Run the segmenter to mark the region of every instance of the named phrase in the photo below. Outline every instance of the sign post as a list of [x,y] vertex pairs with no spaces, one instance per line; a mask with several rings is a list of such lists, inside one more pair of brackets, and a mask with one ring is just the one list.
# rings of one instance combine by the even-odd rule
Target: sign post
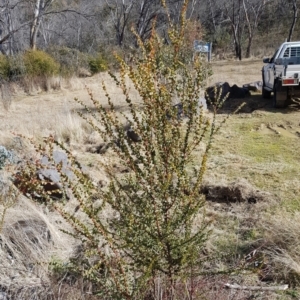
[[195,53],[207,53],[208,60],[210,63],[212,51],[212,43],[210,42],[205,42],[197,40],[195,40],[194,43],[194,49]]

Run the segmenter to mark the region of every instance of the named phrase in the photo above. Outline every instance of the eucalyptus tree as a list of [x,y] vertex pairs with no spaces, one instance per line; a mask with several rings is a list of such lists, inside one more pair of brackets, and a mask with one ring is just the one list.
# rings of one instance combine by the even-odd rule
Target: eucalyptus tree
[[247,40],[246,53],[246,57],[249,58],[251,54],[251,49],[254,35],[256,34],[259,23],[260,23],[262,14],[264,9],[266,5],[270,4],[272,0],[242,0],[242,2],[244,14],[247,30]]
[[124,38],[126,30],[130,23],[130,19],[132,10],[135,2],[135,0],[105,0],[110,12],[110,20],[113,25],[115,31],[116,37],[116,41],[119,46],[123,46]]
[[20,38],[25,31],[28,27],[30,23],[24,16],[26,1],[24,0],[2,0],[0,3],[0,50],[2,54],[13,55],[18,49],[22,48],[22,38]]
[[299,4],[297,0],[289,0],[287,1],[289,5],[290,7],[291,5],[292,15],[292,21],[289,32],[288,36],[287,41],[291,41],[292,37],[295,27],[298,17]]

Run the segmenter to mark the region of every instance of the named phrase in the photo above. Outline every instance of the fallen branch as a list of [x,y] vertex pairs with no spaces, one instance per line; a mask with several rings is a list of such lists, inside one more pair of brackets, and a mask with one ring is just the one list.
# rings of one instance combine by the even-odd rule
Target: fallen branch
[[260,286],[243,286],[236,284],[232,284],[226,283],[225,286],[227,288],[233,289],[246,290],[255,290],[253,291],[259,290],[274,291],[283,290],[287,290],[288,288],[288,284],[277,286],[264,287]]

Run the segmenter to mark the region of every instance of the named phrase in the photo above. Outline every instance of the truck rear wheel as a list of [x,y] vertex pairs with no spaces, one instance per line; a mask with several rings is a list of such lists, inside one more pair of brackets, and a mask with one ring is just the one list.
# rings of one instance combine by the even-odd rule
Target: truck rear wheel
[[282,87],[282,83],[279,81],[277,81],[274,86],[274,87],[273,106],[276,108],[282,108],[287,107],[288,103],[288,98],[287,89],[286,87]]
[[262,89],[262,96],[264,99],[268,99],[271,98],[271,91],[266,90],[265,87],[264,73],[262,71],[262,80],[263,84]]
[[267,90],[264,89],[264,87],[263,85],[262,92],[262,96],[264,99],[268,99],[271,98],[271,92]]

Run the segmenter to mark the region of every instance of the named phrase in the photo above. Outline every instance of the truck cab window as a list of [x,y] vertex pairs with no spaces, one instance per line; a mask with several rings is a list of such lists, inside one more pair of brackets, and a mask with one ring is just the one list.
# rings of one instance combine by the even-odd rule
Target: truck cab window
[[277,49],[275,53],[270,60],[270,63],[274,63],[274,61],[279,49]]
[[290,57],[290,48],[287,48],[284,53],[283,57]]

